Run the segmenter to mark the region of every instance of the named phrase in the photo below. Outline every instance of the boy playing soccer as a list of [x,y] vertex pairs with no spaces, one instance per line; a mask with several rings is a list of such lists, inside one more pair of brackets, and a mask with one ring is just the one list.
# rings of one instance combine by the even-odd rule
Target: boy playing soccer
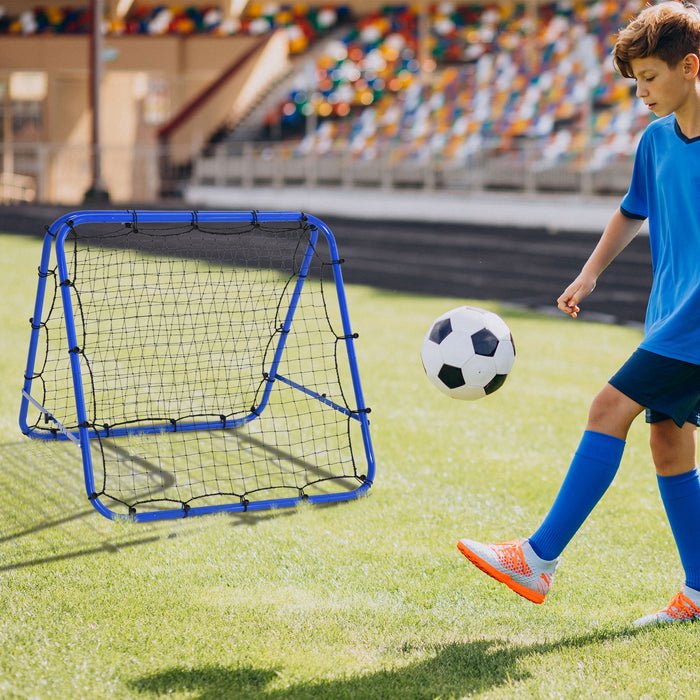
[[662,499],[685,573],[685,585],[666,608],[634,621],[637,626],[700,619],[700,477],[696,462],[696,428],[700,423],[700,75],[700,12],[678,0],[646,8],[619,35],[613,51],[614,64],[623,76],[637,80],[637,95],[658,118],[647,128],[638,146],[630,188],[579,275],[558,299],[558,308],[575,318],[581,301],[594,290],[597,278],[636,235],[644,219],[648,219],[654,276],[641,345],[591,403],[586,429],[557,497],[541,525],[529,538],[498,544],[483,544],[464,538],[457,544],[461,552],[478,567],[534,603],[544,602],[560,555],[610,485],[618,469],[631,423],[645,408],[650,430],[650,445]]

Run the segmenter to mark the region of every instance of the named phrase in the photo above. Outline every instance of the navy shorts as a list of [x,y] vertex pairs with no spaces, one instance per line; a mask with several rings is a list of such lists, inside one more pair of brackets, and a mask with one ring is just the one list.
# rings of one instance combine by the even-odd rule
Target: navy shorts
[[671,419],[681,428],[687,421],[700,427],[700,365],[690,363],[661,356],[645,350],[637,349],[620,369],[610,380],[610,384],[628,397],[646,408],[646,423],[653,423]]

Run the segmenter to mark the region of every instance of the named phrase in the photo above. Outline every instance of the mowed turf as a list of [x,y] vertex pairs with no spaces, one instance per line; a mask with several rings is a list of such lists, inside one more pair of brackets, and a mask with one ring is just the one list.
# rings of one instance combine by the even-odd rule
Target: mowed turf
[[71,443],[34,443],[19,433],[17,418],[35,292],[40,241],[0,235],[0,499],[0,698],[382,698],[640,698],[696,697],[699,626],[636,631],[630,621],[667,603],[682,583],[682,571],[658,495],[643,422],[634,425],[616,482],[566,551],[548,599],[541,607],[525,601],[470,566],[455,548],[460,536],[496,541],[530,534],[548,511],[582,432],[590,399],[640,340],[640,331],[477,303],[503,314],[514,335],[518,355],[512,374],[498,393],[474,403],[452,401],[433,388],[423,374],[418,353],[422,337],[434,317],[465,300],[427,298],[352,286],[347,290],[365,396],[369,406],[377,465],[376,481],[368,497],[344,504],[144,524],[113,523],[94,512],[85,495],[78,451]]

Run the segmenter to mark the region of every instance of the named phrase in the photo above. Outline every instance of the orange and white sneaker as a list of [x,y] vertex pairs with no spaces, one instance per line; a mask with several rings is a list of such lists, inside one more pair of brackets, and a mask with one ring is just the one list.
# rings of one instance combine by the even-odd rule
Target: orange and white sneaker
[[634,621],[634,625],[640,627],[661,624],[670,624],[688,621],[700,620],[700,591],[696,591],[684,586],[674,597],[669,605],[665,608],[649,615],[640,618]]
[[496,544],[484,544],[468,539],[461,539],[458,543],[458,548],[473,564],[486,573],[507,586],[520,595],[535,603],[543,603],[552,583],[554,572],[561,558],[548,561],[542,559],[535,554],[527,539],[518,539]]

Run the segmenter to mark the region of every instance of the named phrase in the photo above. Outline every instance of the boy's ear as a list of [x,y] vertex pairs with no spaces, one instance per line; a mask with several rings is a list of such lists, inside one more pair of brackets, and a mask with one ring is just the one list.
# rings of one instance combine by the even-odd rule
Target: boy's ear
[[683,75],[689,79],[693,79],[697,77],[700,70],[700,58],[697,54],[689,53],[683,58]]

